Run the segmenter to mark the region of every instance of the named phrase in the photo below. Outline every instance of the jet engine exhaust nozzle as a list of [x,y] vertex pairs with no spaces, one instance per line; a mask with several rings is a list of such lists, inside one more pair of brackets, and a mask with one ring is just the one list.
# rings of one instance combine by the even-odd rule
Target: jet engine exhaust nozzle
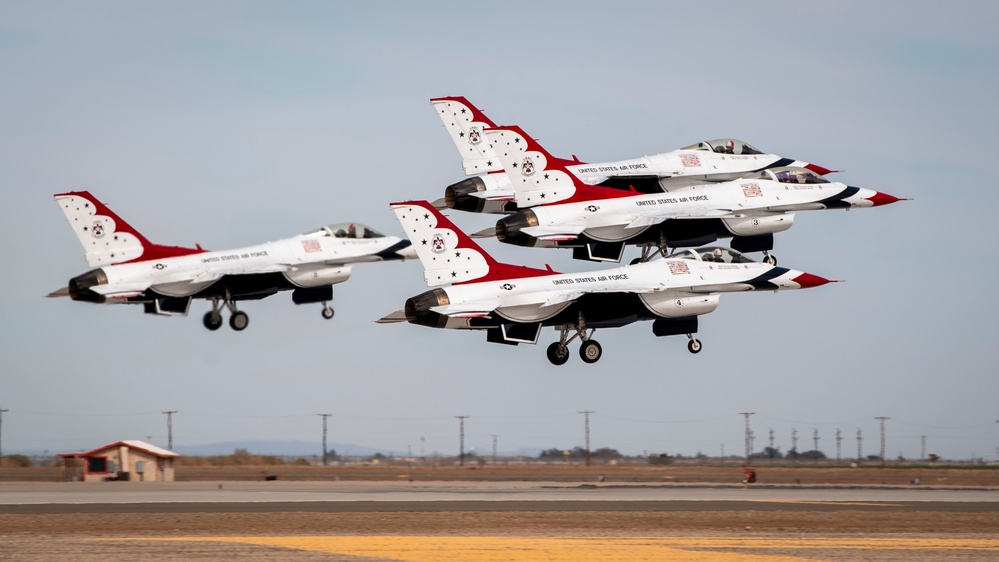
[[445,188],[445,202],[448,208],[458,210],[472,212],[482,212],[485,205],[485,200],[472,194],[485,191],[487,189],[484,181],[478,177],[471,177],[451,185]]
[[443,289],[437,288],[406,300],[404,310],[407,321],[411,323],[431,327],[444,328],[447,322],[447,316],[432,311],[433,307],[449,305],[450,300]]
[[536,245],[537,239],[529,234],[523,232],[523,229],[530,227],[538,226],[539,222],[535,213],[532,210],[528,209],[510,215],[496,222],[496,236],[499,241],[505,243],[528,247],[532,247]]
[[68,286],[69,294],[72,300],[96,303],[101,304],[106,301],[106,297],[96,292],[90,290],[91,287],[107,284],[107,277],[103,269],[96,269],[70,279]]

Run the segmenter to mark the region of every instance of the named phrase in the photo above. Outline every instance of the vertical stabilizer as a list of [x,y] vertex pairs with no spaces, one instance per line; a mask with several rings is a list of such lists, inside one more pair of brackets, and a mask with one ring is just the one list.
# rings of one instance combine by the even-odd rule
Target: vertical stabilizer
[[610,198],[633,195],[634,193],[584,183],[569,171],[568,166],[579,165],[580,161],[570,161],[553,156],[518,126],[501,126],[487,130],[486,137],[494,148],[515,193],[515,200],[518,207],[527,207],[560,202],[570,202]]
[[87,191],[56,194],[55,198],[84,249],[87,263],[92,267],[135,261],[151,260],[203,252],[201,248],[193,249],[152,244],[141,234]]
[[492,148],[483,133],[484,129],[494,127],[494,123],[464,97],[449,97],[435,98],[431,101],[460,154],[464,173],[469,176],[501,171],[501,167]]
[[429,287],[473,281],[495,280],[554,274],[554,271],[537,269],[498,262],[427,201],[409,201],[390,204],[411,242],[425,268],[425,280]]

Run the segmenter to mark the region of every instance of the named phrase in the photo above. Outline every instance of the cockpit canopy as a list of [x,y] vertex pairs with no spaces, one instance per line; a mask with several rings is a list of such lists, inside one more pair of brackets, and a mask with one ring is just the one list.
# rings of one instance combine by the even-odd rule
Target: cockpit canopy
[[343,238],[380,238],[385,236],[381,233],[361,223],[352,223],[346,222],[342,223],[331,224],[303,234],[307,236],[319,236]]
[[729,248],[712,246],[693,249],[686,249],[679,251],[667,256],[667,259],[689,259],[707,262],[724,263],[758,263],[740,252]]
[[696,150],[713,152],[721,154],[750,155],[759,154],[763,154],[763,152],[749,144],[736,139],[717,139],[712,141],[700,142],[683,148],[680,150]]
[[795,184],[818,184],[831,183],[827,179],[808,169],[792,167],[781,167],[765,170],[763,171],[768,178],[782,183]]

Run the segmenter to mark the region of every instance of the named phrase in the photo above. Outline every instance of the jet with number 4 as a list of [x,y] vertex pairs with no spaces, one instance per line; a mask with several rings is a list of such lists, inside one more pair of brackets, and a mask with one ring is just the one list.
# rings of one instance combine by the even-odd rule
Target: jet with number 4
[[664,188],[662,192],[651,194],[609,188],[585,183],[559,159],[553,157],[521,128],[513,126],[488,129],[483,133],[511,181],[515,203],[522,209],[497,221],[494,232],[488,229],[476,234],[483,236],[495,235],[501,242],[523,246],[573,248],[573,258],[596,261],[620,261],[626,245],[637,245],[643,248],[642,260],[669,253],[670,248],[703,246],[722,238],[732,238],[731,247],[743,252],[764,251],[766,261],[776,266],[776,259],[770,253],[774,244],[773,234],[792,228],[796,211],[863,208],[889,204],[901,200],[885,193],[830,181],[808,169],[796,167],[769,168],[736,180]]
[[380,323],[406,322],[435,328],[485,330],[487,342],[506,344],[537,343],[542,327],[553,326],[560,337],[546,349],[549,362],[559,366],[569,359],[568,345],[577,338],[582,342],[578,352],[584,362],[593,363],[600,359],[603,348],[592,338],[596,329],[619,327],[650,319],[655,336],[687,335],[689,352],[700,353],[703,344],[693,336],[698,330],[698,316],[712,312],[718,306],[720,293],[760,290],[787,290],[820,286],[830,282],[820,276],[752,261],[739,252],[717,246],[685,251],[664,258],[611,269],[567,274],[498,262],[425,200],[391,204],[424,266],[427,285],[435,288],[407,300],[404,308],[381,319]]
[[[806,168],[822,176],[832,171],[821,166],[772,154],[766,154],[749,144],[735,139],[718,139],[698,143],[670,152],[621,161],[588,164],[576,159],[558,161],[571,173],[585,183],[620,189],[635,190],[646,193],[659,193],[671,187],[731,179],[768,169],[790,166]],[[539,204],[516,199],[509,179],[504,173],[491,141],[482,133],[497,126],[463,96],[435,98],[431,101],[460,154],[464,173],[471,177],[446,187],[444,198],[434,204],[439,208],[449,208],[466,211],[492,213],[510,213],[520,208]]]
[[55,198],[85,250],[88,265],[95,268],[70,280],[67,286],[47,296],[54,297],[68,296],[74,300],[102,304],[142,304],[145,313],[172,316],[186,316],[193,298],[210,300],[213,308],[203,316],[205,328],[216,331],[222,324],[223,307],[230,311],[229,325],[239,332],[248,326],[248,315],[235,307],[238,301],[261,299],[281,291],[291,290],[294,304],[322,303],[322,317],[330,319],[335,313],[328,303],[333,297],[333,285],[348,280],[353,263],[398,260],[417,257],[408,240],[384,235],[360,223],[344,223],[325,226],[288,239],[224,251],[208,251],[200,247],[188,248],[153,244],[87,191],[56,194]]

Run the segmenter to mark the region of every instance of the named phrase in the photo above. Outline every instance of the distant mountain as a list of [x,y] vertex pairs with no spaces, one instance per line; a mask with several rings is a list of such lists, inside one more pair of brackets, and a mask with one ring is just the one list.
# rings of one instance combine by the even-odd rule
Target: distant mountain
[[[174,451],[182,455],[199,456],[229,455],[238,449],[242,449],[257,455],[294,456],[322,456],[322,443],[300,441],[275,441],[235,441],[196,445],[177,445]],[[352,444],[334,443],[327,443],[328,449],[337,453],[353,456],[368,456],[380,453],[387,455],[391,451]]]

